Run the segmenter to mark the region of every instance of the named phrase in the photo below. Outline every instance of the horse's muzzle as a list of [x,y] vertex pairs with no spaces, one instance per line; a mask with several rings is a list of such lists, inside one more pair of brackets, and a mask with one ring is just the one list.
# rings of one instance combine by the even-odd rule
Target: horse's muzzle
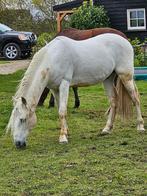
[[16,141],[15,144],[17,149],[25,149],[26,147],[26,142],[24,142]]

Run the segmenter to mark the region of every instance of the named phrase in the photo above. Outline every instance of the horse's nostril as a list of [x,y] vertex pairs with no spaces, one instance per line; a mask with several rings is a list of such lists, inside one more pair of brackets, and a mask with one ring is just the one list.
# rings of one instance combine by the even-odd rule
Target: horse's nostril
[[16,148],[20,149],[21,147],[21,149],[26,147],[26,143],[24,142],[17,141],[15,142]]
[[25,148],[26,147],[26,143],[24,142],[22,146],[23,147]]
[[16,141],[18,142],[15,142],[16,147],[19,148],[21,146],[21,142],[20,141]]

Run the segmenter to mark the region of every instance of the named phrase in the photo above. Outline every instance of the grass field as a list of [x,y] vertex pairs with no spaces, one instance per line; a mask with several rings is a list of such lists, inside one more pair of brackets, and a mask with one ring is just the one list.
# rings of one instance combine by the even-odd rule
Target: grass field
[[7,62],[9,61],[4,60],[0,60],[0,65],[2,65],[10,62]]
[[[105,124],[106,120],[104,114],[108,106],[108,103],[102,85],[84,88],[79,89],[81,104],[80,109],[73,109],[73,92],[70,90],[70,95],[68,109],[68,122],[70,130],[69,143],[64,145],[58,144],[59,128],[58,116],[56,108],[48,109],[48,101],[47,99],[44,107],[37,108],[38,123],[36,128],[31,132],[26,150],[17,150],[13,144],[12,139],[10,135],[5,135],[5,129],[12,107],[11,98],[15,91],[17,85],[24,72],[20,71],[12,75],[4,76],[0,76],[0,195],[16,195],[29,196],[35,195],[80,196],[118,196],[147,196],[147,133],[137,133],[136,126],[135,114],[131,122],[125,123],[118,118],[116,120],[113,133],[111,135],[103,136],[100,135],[101,131]],[[141,96],[142,108],[146,130],[147,128],[147,82],[139,81],[137,83]]]

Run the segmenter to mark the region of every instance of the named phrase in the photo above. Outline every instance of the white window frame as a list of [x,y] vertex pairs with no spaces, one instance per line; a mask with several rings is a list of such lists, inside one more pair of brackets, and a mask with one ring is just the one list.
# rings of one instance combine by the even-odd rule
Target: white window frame
[[[127,9],[127,24],[128,30],[146,30],[146,12],[145,8],[139,8],[137,9]],[[144,11],[144,26],[141,26],[131,27],[130,22],[131,18],[130,17],[130,12],[133,11]]]

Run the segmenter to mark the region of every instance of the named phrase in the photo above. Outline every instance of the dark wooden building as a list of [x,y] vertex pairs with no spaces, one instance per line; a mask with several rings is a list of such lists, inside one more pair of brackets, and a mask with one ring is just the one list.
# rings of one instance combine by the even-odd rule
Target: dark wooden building
[[[98,6],[102,5],[105,8],[110,19],[111,27],[119,30],[125,33],[128,37],[133,38],[138,37],[143,40],[143,39],[147,38],[147,0],[93,0],[93,5]],[[53,8],[58,14],[58,18],[60,21],[60,15],[62,20],[65,14],[65,12],[68,14],[72,13],[72,9],[81,6],[83,2],[83,0],[75,0],[77,1],[73,1],[66,3],[54,6]],[[58,26],[60,25],[59,23]]]

